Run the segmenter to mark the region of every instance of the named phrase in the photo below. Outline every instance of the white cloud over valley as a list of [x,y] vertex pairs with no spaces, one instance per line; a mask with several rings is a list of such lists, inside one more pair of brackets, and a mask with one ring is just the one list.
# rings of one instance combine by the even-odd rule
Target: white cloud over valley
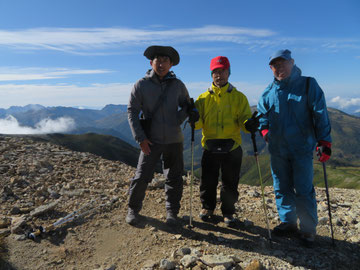
[[360,98],[343,98],[339,96],[336,96],[330,100],[330,104],[335,105],[339,108],[342,109],[344,109],[353,106],[360,106]]
[[16,118],[10,115],[3,119],[0,119],[0,134],[38,134],[59,133],[68,132],[75,128],[75,122],[72,118],[66,117],[61,117],[53,120],[48,118],[42,120],[35,125],[35,127],[21,126]]

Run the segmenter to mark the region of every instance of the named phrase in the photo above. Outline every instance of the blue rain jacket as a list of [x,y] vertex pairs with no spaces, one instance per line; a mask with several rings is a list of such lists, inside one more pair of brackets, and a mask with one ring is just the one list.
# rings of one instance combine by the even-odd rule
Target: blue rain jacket
[[292,156],[297,155],[312,155],[316,145],[316,142],[322,140],[331,142],[331,138],[330,134],[331,128],[328,116],[326,104],[323,92],[314,78],[310,78],[308,95],[306,92],[306,83],[307,77],[301,76],[301,71],[295,64],[290,75],[287,79],[280,81],[275,79],[264,91],[258,103],[258,112],[264,115],[260,119],[260,130],[269,129],[268,135],[269,153],[284,156],[288,155]]

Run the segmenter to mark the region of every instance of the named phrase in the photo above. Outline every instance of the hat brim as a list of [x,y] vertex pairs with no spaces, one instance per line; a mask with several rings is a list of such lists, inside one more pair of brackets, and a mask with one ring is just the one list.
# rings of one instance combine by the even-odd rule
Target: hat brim
[[273,64],[271,63],[274,62],[276,60],[281,58],[282,59],[289,60],[293,59],[285,56],[280,55],[280,56],[275,57],[273,58],[269,61],[269,65]]
[[147,59],[152,60],[153,60],[156,55],[164,55],[168,56],[171,60],[173,66],[177,65],[179,63],[180,59],[178,52],[172,47],[170,46],[158,46],[154,45],[149,47],[144,51],[144,55]]

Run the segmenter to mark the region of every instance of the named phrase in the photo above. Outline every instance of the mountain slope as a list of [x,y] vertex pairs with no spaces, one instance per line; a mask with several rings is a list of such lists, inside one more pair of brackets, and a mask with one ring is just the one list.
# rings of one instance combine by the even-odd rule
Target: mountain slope
[[87,133],[81,135],[59,134],[53,134],[33,136],[28,136],[35,140],[46,141],[63,146],[69,149],[80,152],[87,152],[95,154],[109,160],[118,160],[133,167],[136,167],[140,149],[134,147],[127,143],[115,137],[107,135],[101,135],[93,133]]

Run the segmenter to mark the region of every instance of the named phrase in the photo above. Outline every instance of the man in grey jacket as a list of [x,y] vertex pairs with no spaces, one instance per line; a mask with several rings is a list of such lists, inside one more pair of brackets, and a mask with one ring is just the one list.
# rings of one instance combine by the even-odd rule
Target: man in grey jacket
[[[141,150],[135,176],[132,178],[129,190],[128,212],[126,218],[127,223],[133,226],[139,224],[139,216],[148,183],[152,180],[156,164],[162,156],[163,167],[163,171],[166,178],[165,186],[166,202],[166,223],[171,226],[176,225],[177,221],[177,215],[179,211],[183,188],[183,181],[182,176],[184,167],[183,162],[183,135],[180,126],[188,116],[187,112],[189,108],[190,100],[188,92],[183,82],[176,78],[175,74],[170,70],[172,66],[178,65],[180,59],[178,53],[174,48],[166,46],[150,46],[145,50],[144,54],[150,61],[151,69],[146,73],[145,77],[136,82],[132,90],[128,106],[128,120],[135,140],[139,143]],[[140,122],[139,115],[142,112],[146,119],[151,119],[151,128],[145,133]]]

